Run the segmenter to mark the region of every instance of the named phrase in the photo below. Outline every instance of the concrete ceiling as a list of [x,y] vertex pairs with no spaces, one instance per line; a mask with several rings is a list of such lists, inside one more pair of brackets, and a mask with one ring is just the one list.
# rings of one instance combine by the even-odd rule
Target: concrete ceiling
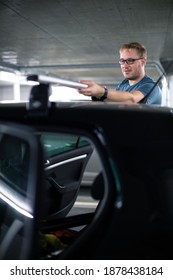
[[[101,0],[29,0],[0,0],[0,66],[4,69],[18,70],[24,73],[43,73],[56,75],[62,78],[76,80],[84,78],[93,79],[97,82],[112,86],[120,81],[122,77],[118,63],[119,57],[119,48],[121,44],[133,41],[138,41],[145,45],[148,51],[148,63],[147,72],[157,79],[159,70],[173,59],[173,0]],[[164,61],[161,66],[160,61]]]

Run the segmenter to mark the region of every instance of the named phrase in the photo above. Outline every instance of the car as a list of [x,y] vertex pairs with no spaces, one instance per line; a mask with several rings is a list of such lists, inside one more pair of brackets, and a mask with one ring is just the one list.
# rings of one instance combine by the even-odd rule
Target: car
[[[0,259],[26,260],[30,259],[45,260],[77,260],[120,259],[124,260],[143,259],[172,259],[173,207],[172,187],[173,175],[173,147],[172,112],[171,108],[141,104],[124,104],[88,101],[84,102],[49,102],[49,82],[41,82],[32,88],[28,102],[0,104],[0,203],[1,207],[0,222]],[[88,184],[84,177],[85,173],[93,153],[97,155],[99,169],[92,182]]]

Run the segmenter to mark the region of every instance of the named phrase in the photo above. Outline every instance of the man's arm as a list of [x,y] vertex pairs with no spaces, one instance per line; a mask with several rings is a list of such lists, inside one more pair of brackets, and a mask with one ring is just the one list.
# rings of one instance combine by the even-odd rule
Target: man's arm
[[[112,90],[113,89],[109,90],[108,91],[107,98],[105,99],[106,101],[121,102],[134,103],[138,103],[141,99],[145,98],[144,97],[143,93],[137,90],[131,92]],[[85,89],[79,89],[78,92],[86,96],[97,97],[98,99],[102,97],[104,95],[105,89],[104,87],[99,85],[92,81],[85,80],[81,80],[80,82],[85,84],[89,86]]]

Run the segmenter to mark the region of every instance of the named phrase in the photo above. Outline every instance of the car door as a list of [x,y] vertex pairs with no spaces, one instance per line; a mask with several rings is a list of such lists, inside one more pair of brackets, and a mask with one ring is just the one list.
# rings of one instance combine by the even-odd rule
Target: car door
[[0,210],[0,259],[29,259],[36,254],[34,247],[37,237],[37,227],[40,213],[38,213],[39,200],[37,198],[38,187],[41,196],[42,164],[42,149],[38,137],[34,134],[34,130],[25,126],[21,125],[5,123],[0,123]]
[[91,156],[93,151],[93,147],[90,142],[77,135],[67,134],[61,133],[41,132],[40,139],[43,145],[44,150],[45,164],[45,171],[46,183],[51,200],[49,212],[49,219],[53,219],[58,218],[65,217],[72,207],[76,200],[81,184],[85,168]]
[[[24,126],[13,123],[0,123],[0,206],[1,210],[0,217],[0,259],[44,259],[51,258],[62,259],[91,257],[90,245],[92,241],[92,249],[96,248],[100,243],[98,240],[98,230],[99,232],[99,239],[103,235],[106,217],[109,217],[114,207],[117,196],[117,191],[114,180],[114,171],[111,167],[109,161],[110,158],[106,149],[102,149],[102,145],[99,139],[99,131],[94,134],[84,130],[77,126],[69,131],[69,126],[63,125],[63,129],[48,125],[38,126],[30,119],[31,122]],[[74,214],[67,216],[68,211],[75,203],[85,167],[92,153],[93,148],[97,150],[104,169],[104,198],[102,195],[98,206],[94,206],[96,211],[86,212],[78,215]],[[67,229],[82,227],[86,228],[76,232],[75,238],[69,246],[65,247],[63,251],[55,249],[51,247],[51,251],[44,250],[45,242],[45,238],[52,236],[52,230],[60,231],[65,233]],[[45,183],[46,180],[51,184],[51,188]],[[59,145],[63,137],[63,146]],[[51,213],[46,210],[50,210],[49,205],[53,210]],[[102,187],[99,184],[99,194]],[[57,144],[58,150],[55,149]]]
[[[104,235],[104,227],[109,219],[104,217],[110,217],[113,208],[117,208],[116,200],[118,200],[114,169],[112,167],[109,162],[110,158],[106,148],[105,150],[99,140],[103,141],[99,131],[95,131],[95,134],[91,133],[87,130],[81,129],[77,124],[69,130],[69,126],[51,126],[51,122],[49,125],[39,126],[38,136],[43,144],[44,150],[44,184],[46,192],[45,198],[42,203],[42,208],[44,208],[44,217],[40,224],[40,259],[62,259],[91,258],[91,248],[94,250],[100,243],[97,239]],[[87,165],[94,150],[97,155],[103,168],[103,182],[97,182],[94,193],[97,195],[93,195],[93,186],[86,186],[82,190],[82,179]]]

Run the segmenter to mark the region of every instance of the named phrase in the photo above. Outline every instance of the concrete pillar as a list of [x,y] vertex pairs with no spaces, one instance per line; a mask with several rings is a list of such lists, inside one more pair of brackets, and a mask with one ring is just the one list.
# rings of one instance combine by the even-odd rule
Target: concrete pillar
[[170,107],[173,107],[173,76],[170,76],[169,79],[169,95],[170,103]]

